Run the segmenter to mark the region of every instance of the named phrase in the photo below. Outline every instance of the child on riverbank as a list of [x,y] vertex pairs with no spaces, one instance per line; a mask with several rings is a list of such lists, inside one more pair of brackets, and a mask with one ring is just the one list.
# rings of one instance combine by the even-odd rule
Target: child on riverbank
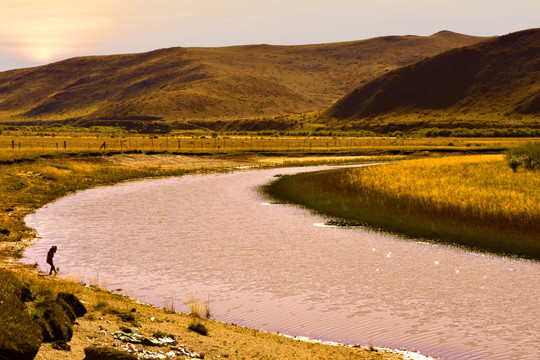
[[57,272],[56,268],[53,262],[53,258],[57,250],[57,248],[56,246],[52,246],[48,252],[47,255],[47,259],[46,261],[51,267],[49,274],[50,276],[54,270],[55,275]]

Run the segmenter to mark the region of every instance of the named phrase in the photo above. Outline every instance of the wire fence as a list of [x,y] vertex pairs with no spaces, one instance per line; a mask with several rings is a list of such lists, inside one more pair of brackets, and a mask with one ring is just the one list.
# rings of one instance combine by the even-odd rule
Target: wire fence
[[74,152],[83,151],[88,152],[111,151],[163,151],[189,153],[228,152],[245,152],[250,151],[267,152],[278,151],[282,152],[291,151],[348,151],[383,148],[396,150],[432,148],[475,148],[504,149],[532,141],[530,138],[443,138],[381,137],[305,137],[283,136],[279,137],[267,136],[221,136],[216,138],[203,136],[199,137],[187,136],[119,136],[110,137],[102,136],[72,136],[68,135],[44,136],[23,136],[3,134],[0,138],[0,151],[14,153],[26,151],[33,152]]
[[128,137],[106,138],[78,137],[5,137],[0,137],[0,149],[9,150],[55,150],[78,151],[82,150],[93,151],[128,151],[132,150],[141,151],[185,151],[189,152],[224,151],[292,151],[352,149],[354,148],[384,146],[404,146],[410,142],[402,138],[319,138],[296,137],[268,138],[234,137],[208,138],[176,137]]

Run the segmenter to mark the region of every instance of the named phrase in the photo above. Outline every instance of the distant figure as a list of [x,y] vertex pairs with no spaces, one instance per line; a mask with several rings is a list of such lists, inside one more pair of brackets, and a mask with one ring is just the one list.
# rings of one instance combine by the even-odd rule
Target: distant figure
[[47,255],[47,259],[46,261],[51,267],[49,274],[50,276],[54,270],[55,275],[57,272],[56,268],[53,262],[53,258],[57,250],[57,248],[56,246],[52,246],[48,252]]

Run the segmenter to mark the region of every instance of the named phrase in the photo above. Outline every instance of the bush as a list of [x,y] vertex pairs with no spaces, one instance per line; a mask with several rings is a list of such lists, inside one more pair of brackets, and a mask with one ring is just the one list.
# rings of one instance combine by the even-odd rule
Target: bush
[[528,143],[522,146],[515,148],[509,149],[506,154],[506,160],[510,168],[515,172],[516,172],[519,166],[523,166],[526,170],[540,170],[540,142],[536,142],[534,143]]
[[193,331],[202,335],[205,336],[207,335],[208,331],[205,325],[200,323],[190,323],[188,327],[189,330]]

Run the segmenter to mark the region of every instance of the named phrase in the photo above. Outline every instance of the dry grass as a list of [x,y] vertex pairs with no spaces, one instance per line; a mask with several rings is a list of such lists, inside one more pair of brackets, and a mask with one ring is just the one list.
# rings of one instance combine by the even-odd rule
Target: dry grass
[[[53,136],[24,136],[22,131],[7,131],[0,135],[0,162],[9,162],[62,155],[74,156],[88,154],[119,152],[167,152],[181,154],[206,153],[210,154],[266,152],[281,152],[304,151],[334,153],[338,151],[360,151],[364,153],[372,153],[384,151],[395,151],[408,152],[428,150],[443,151],[460,151],[503,150],[530,141],[529,139],[513,138],[407,138],[385,137],[359,137],[345,136],[341,137],[319,136],[220,136],[216,138],[175,135],[163,136],[144,136],[128,134],[117,135],[113,137],[103,137],[101,133],[93,136],[75,136],[58,133]],[[102,148],[104,142],[106,147]]]
[[343,175],[341,188],[348,193],[374,201],[391,203],[402,211],[409,213],[431,214],[443,217],[458,218],[462,221],[501,228],[509,228],[528,233],[540,233],[540,178],[536,172],[524,171],[515,174],[508,168],[501,155],[453,157],[407,161],[399,163],[359,170],[348,170]]
[[285,177],[269,186],[270,193],[279,198],[299,203],[324,213],[362,222],[383,229],[412,236],[463,245],[474,249],[540,259],[540,178],[537,172],[529,171],[513,172],[505,163],[502,155],[482,155],[420,159],[404,161],[375,167],[342,170]]
[[210,303],[209,299],[203,301],[191,294],[188,294],[187,301],[188,307],[190,311],[189,315],[195,318],[202,319],[202,318],[209,319],[211,315],[210,307]]

